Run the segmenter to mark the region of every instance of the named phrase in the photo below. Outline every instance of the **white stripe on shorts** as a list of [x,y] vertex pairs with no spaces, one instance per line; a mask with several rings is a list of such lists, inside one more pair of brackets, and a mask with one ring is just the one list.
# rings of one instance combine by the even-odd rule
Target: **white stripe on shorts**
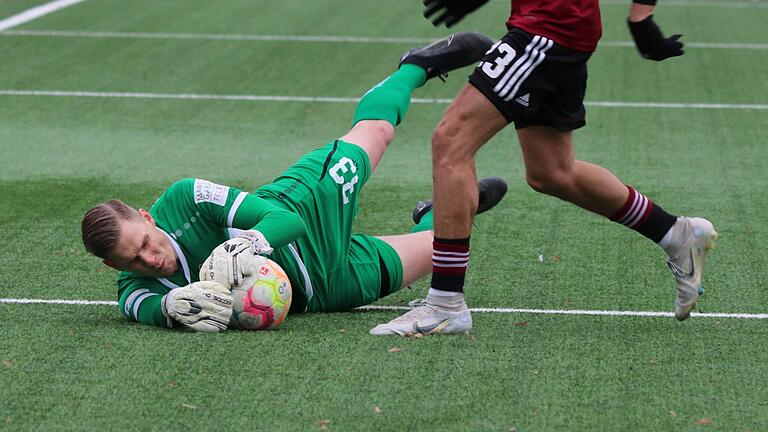
[[[533,54],[539,57],[535,59],[533,64],[525,71],[521,77],[512,80],[505,86],[504,91],[508,91],[509,87],[512,85],[513,81],[515,82],[514,86],[505,99],[505,101],[509,101],[516,96],[519,89],[521,85],[528,77],[531,73],[538,65],[542,63],[546,56],[546,52],[553,46],[553,41],[547,39],[547,43],[545,47],[540,51]],[[502,97],[505,95],[501,94],[499,95]]]
[[[508,96],[512,98],[524,80],[530,75],[531,71],[543,61],[545,56],[544,54],[554,43],[547,38],[536,35],[526,47],[524,54],[519,57],[517,61],[513,64],[493,89],[501,98]],[[509,93],[514,86],[515,92]]]
[[537,35],[538,36],[534,36],[532,40],[526,47],[523,54],[511,65],[504,75],[499,81],[494,88],[494,92],[499,93],[511,77],[521,66],[527,62],[529,57],[532,50],[537,49],[536,46],[542,43],[542,37]]

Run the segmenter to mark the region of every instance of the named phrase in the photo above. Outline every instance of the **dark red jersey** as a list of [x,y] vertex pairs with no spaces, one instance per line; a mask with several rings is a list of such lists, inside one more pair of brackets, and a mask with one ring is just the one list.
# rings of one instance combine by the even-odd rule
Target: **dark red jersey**
[[549,38],[561,45],[574,50],[590,52],[594,51],[602,34],[602,27],[598,0],[512,0],[511,14],[507,22],[507,27],[517,27],[527,32]]

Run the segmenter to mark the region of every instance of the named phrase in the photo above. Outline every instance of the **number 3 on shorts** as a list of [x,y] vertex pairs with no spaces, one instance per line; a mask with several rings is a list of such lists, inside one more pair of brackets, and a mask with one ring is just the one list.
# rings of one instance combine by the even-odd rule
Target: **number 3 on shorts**
[[354,192],[354,186],[358,181],[358,176],[354,175],[347,183],[341,174],[351,171],[352,173],[356,173],[357,167],[355,163],[350,159],[346,157],[342,157],[337,164],[330,168],[329,173],[330,175],[337,184],[342,185],[342,189],[341,192],[343,200],[343,204],[345,205],[349,203],[351,194]]
[[494,59],[495,64],[488,62],[483,62],[482,67],[482,71],[491,78],[495,79],[499,77],[516,56],[516,51],[506,43],[501,43],[501,41],[497,41],[486,54],[489,54],[497,48],[502,55]]

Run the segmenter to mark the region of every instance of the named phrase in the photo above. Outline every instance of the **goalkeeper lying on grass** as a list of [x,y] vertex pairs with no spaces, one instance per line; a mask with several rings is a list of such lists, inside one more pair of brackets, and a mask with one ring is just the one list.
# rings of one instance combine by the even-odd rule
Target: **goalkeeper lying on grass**
[[[109,266],[122,271],[117,281],[120,312],[130,319],[145,324],[172,327],[178,323],[199,331],[215,332],[226,329],[232,312],[232,300],[227,287],[216,282],[199,281],[197,271],[207,258],[225,263],[232,259],[219,244],[235,237],[248,244],[253,253],[268,255],[286,271],[293,288],[292,313],[345,311],[373,302],[427,275],[432,270],[432,218],[430,202],[420,202],[414,213],[415,226],[410,234],[378,237],[352,233],[359,192],[377,166],[409,106],[411,93],[431,78],[478,61],[492,44],[490,39],[476,33],[461,33],[422,48],[409,50],[395,73],[366,93],[357,106],[352,129],[345,135],[306,155],[274,181],[251,193],[200,179],[183,179],[170,186],[148,210],[132,208],[117,200],[97,205],[86,213],[82,222],[82,237],[86,250],[99,257]],[[481,181],[478,213],[495,206],[506,192],[506,184],[500,179],[492,178]],[[242,253],[238,259],[248,259]]]

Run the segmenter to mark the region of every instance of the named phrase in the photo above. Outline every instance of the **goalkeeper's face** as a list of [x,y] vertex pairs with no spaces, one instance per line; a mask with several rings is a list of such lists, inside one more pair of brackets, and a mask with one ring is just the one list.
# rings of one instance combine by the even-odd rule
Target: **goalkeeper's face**
[[120,220],[120,236],[114,249],[104,261],[108,265],[119,270],[127,270],[144,276],[155,277],[163,277],[170,276],[177,272],[179,267],[176,253],[170,241],[156,226],[153,218],[149,213],[142,209],[140,211],[141,219]]

